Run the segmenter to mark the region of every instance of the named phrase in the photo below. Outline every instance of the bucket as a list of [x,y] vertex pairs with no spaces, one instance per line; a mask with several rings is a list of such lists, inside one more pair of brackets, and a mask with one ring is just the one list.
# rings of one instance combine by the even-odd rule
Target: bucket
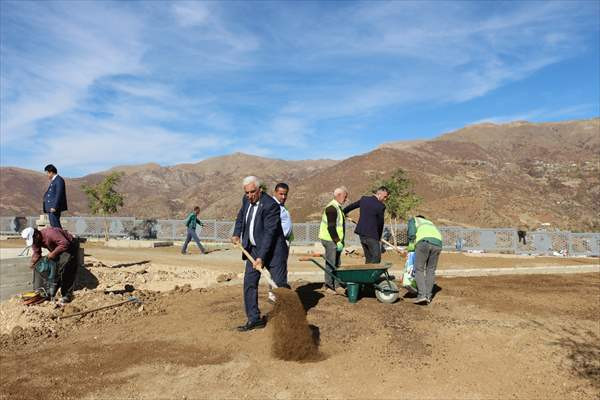
[[347,295],[350,303],[355,303],[357,302],[360,289],[360,284],[354,283],[347,283],[346,290],[347,288]]

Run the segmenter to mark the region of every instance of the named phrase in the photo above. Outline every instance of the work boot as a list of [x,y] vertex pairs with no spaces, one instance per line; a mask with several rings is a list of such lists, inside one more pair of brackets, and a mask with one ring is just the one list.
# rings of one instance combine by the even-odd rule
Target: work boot
[[69,293],[66,293],[68,294],[62,296],[59,300],[59,304],[63,305],[71,302],[73,298],[73,295]]

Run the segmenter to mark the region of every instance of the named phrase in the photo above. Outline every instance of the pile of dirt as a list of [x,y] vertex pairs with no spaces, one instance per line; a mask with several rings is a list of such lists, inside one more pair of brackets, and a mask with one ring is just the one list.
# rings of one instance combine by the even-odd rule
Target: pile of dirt
[[272,354],[275,358],[288,361],[309,361],[319,359],[318,346],[307,321],[305,309],[296,292],[285,288],[273,289],[277,299],[270,315],[270,325],[272,325]]
[[55,321],[61,312],[55,305],[49,302],[45,302],[39,305],[29,306],[24,305],[21,299],[15,296],[7,301],[0,303],[0,335],[10,334],[14,331],[17,337],[23,336],[21,331],[38,330],[53,333],[55,330]]
[[184,266],[168,265],[153,263],[146,260],[133,261],[125,263],[112,263],[89,256],[85,257],[85,268],[80,270],[78,279],[83,287],[112,290],[127,284],[134,286],[134,288],[161,291],[171,290],[176,285],[183,285],[189,282],[194,288],[205,287],[237,278],[235,273],[224,274],[223,272],[201,269],[191,266]]
[[[192,288],[186,287],[163,293],[136,290],[130,293],[127,289],[107,292],[84,289],[76,292],[76,297],[72,302],[62,307],[54,302],[47,301],[37,305],[27,306],[16,296],[0,304],[0,349],[38,343],[50,338],[56,338],[87,326],[93,326],[108,323],[118,323],[155,314],[161,314],[165,312],[164,298],[185,293]],[[115,304],[129,299],[133,296],[140,301],[128,303],[114,308],[95,311],[87,314],[66,319],[62,317],[81,312]]]
[[[142,312],[139,306],[127,305],[117,308],[87,315],[58,332],[59,338],[45,337],[37,342],[0,347],[0,398],[90,399],[137,398],[153,399],[212,398],[265,398],[272,399],[313,398],[346,399],[383,398],[447,398],[450,392],[454,398],[529,398],[598,399],[599,303],[585,300],[597,296],[600,285],[599,274],[568,274],[557,276],[462,278],[440,278],[434,302],[428,307],[417,307],[408,300],[384,305],[367,292],[355,305],[342,296],[323,294],[320,283],[293,282],[292,286],[302,303],[310,329],[319,337],[318,350],[324,357],[309,364],[278,359],[270,351],[276,325],[273,319],[266,329],[240,333],[234,327],[245,318],[241,285],[196,290],[184,285],[165,293],[149,294]],[[129,293],[113,294],[91,293],[100,305],[127,297]],[[259,290],[260,307],[269,312],[266,290]],[[84,295],[76,297],[73,305],[82,309],[89,305],[78,303]],[[26,330],[15,329],[15,339]]]

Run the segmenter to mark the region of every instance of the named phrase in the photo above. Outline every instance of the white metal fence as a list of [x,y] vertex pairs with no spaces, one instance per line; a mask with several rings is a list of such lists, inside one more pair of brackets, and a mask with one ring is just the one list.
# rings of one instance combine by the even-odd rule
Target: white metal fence
[[[476,250],[513,253],[550,254],[561,251],[570,255],[583,255],[596,256],[600,255],[600,233],[574,233],[566,231],[535,231],[527,233],[526,243],[519,242],[516,230],[507,228],[486,229],[480,228],[439,227],[444,239],[444,249]],[[117,238],[152,238],[170,240],[183,240],[186,235],[186,228],[182,220],[161,219],[155,220],[137,220],[132,217],[62,217],[61,222],[64,228],[77,235],[87,237],[104,237],[104,228],[108,226],[110,236]],[[220,242],[229,240],[233,232],[234,221],[202,220],[204,226],[196,230],[202,240]],[[314,222],[294,223],[294,244],[311,244],[318,241],[319,222]],[[15,235],[27,226],[35,226],[36,217],[0,217],[0,235]],[[359,238],[354,232],[355,225],[349,222],[346,229],[347,233],[346,243],[352,245],[359,245]],[[407,242],[406,225],[397,225],[396,230],[398,243],[402,244]],[[391,241],[390,227],[386,226],[384,236]]]

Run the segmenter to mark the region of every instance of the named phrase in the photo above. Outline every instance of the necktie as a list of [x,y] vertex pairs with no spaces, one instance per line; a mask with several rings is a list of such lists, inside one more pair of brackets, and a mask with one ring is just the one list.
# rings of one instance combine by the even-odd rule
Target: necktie
[[244,226],[244,238],[248,238],[248,242],[250,240],[250,236],[249,234],[250,230],[250,226],[253,216],[254,210],[256,205],[251,203]]

